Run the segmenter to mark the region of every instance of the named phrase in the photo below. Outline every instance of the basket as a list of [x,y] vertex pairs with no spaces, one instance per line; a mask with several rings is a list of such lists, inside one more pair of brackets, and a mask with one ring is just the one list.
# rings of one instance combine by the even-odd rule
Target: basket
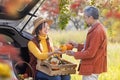
[[27,68],[30,68],[32,74],[31,75],[29,78],[30,79],[26,78],[29,80],[35,80],[35,77],[34,72],[30,64],[24,61],[21,61],[17,62],[14,66],[15,72],[18,79],[19,80],[23,80],[25,79],[20,79],[19,75],[18,74],[16,68],[19,64],[25,64],[29,67]]
[[76,69],[77,65],[63,59],[62,61],[66,63],[67,64],[55,65],[50,64],[47,60],[45,61],[40,62],[40,64],[38,65],[40,65],[38,69],[40,71],[47,74],[47,75],[52,76],[62,75],[75,74],[76,73]]

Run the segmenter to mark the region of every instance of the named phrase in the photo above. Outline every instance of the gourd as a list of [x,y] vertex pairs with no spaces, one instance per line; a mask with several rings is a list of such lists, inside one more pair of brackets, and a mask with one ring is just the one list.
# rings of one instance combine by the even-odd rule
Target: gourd
[[60,46],[60,50],[63,52],[67,50],[72,50],[73,48],[73,46],[72,45],[68,43],[69,44],[65,44]]

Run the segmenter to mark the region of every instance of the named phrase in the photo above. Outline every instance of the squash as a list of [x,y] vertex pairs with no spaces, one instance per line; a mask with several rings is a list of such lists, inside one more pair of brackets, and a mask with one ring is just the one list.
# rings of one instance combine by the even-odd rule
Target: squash
[[65,44],[60,46],[60,50],[63,52],[67,50],[72,50],[73,48],[73,46],[72,45],[68,43],[69,44]]

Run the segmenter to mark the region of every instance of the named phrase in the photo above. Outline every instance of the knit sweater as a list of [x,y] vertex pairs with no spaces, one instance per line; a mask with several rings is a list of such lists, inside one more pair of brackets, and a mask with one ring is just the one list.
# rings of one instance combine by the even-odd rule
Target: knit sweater
[[[48,57],[48,49],[47,45],[48,47],[46,40],[47,36],[40,36],[38,37],[40,41],[40,43],[38,44],[40,47],[40,49],[39,49],[33,41],[29,41],[28,46],[29,51],[38,59],[40,60],[43,59],[47,59]],[[52,42],[50,42],[51,45],[49,46],[53,47]],[[41,51],[39,50],[41,49]],[[53,48],[52,47],[52,49],[53,49]]]

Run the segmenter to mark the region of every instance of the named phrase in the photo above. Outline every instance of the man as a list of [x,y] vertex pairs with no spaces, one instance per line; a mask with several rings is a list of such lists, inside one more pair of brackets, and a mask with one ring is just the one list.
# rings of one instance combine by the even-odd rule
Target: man
[[71,50],[67,51],[66,54],[73,56],[74,56],[75,59],[80,59],[79,72],[80,75],[84,75],[82,76],[82,80],[98,80],[98,77],[100,73],[108,71],[107,70],[107,38],[105,30],[103,25],[99,22],[98,17],[99,19],[99,12],[97,8],[96,7],[88,6],[84,9],[84,17],[85,21],[90,28],[87,34],[86,40],[84,45],[75,43],[76,42],[69,42],[74,46],[72,47],[79,49],[77,50],[79,51],[75,52]]

